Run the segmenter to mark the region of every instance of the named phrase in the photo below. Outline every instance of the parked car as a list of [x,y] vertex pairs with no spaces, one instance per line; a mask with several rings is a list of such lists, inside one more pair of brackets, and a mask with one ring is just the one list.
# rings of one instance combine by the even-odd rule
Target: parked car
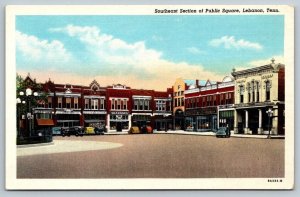
[[84,132],[84,131],[83,127],[79,126],[73,126],[75,127],[63,128],[62,131],[62,136],[65,137],[63,136],[67,136],[71,137],[69,136],[74,135],[77,137],[78,136],[83,136]]
[[153,133],[153,130],[151,126],[142,126],[141,129],[141,133]]
[[85,127],[84,129],[84,133],[89,135],[94,134],[95,134],[95,128],[93,127]]
[[95,127],[95,129],[94,130],[96,135],[104,135],[104,132],[107,132],[105,126],[101,126],[99,127]]
[[128,132],[130,134],[136,134],[141,133],[141,132],[138,126],[132,126]]
[[62,132],[62,128],[60,127],[53,127],[52,130],[52,135],[61,135],[62,134],[61,130]]
[[230,131],[228,127],[220,127],[217,131],[216,133],[216,137],[230,137]]

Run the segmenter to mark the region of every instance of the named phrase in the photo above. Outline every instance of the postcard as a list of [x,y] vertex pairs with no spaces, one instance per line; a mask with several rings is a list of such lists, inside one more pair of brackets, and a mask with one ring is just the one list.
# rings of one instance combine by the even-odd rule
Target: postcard
[[294,8],[286,5],[107,5],[96,6],[74,5],[42,6],[8,5],[6,11],[6,190],[109,190],[198,189],[293,189],[294,185]]

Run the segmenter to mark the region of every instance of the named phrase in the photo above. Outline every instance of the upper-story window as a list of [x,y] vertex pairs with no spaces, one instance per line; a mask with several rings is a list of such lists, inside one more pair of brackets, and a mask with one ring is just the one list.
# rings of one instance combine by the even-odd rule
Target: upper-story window
[[74,100],[74,109],[78,109],[78,97],[75,97]]
[[100,99],[100,109],[105,109],[104,105],[105,107],[105,99],[101,98],[103,99]]
[[252,102],[255,102],[255,82],[253,81],[251,82],[251,86],[252,90],[251,88],[252,92]]
[[97,110],[98,108],[98,99],[92,99],[91,102],[91,109]]
[[121,99],[118,99],[117,102],[117,109],[120,110],[121,108]]
[[139,100],[139,110],[144,110],[144,100]]
[[239,88],[240,92],[239,90],[240,96],[240,103],[243,103],[244,101],[244,86],[240,86]]
[[58,106],[56,107],[61,108],[62,108],[62,97],[58,97]]
[[252,102],[251,101],[251,88],[250,83],[247,83],[248,97],[248,103]]
[[111,102],[111,109],[115,109],[115,99],[112,99]]
[[66,108],[69,109],[71,108],[71,98],[66,98]]
[[144,108],[145,110],[149,110],[150,109],[149,104],[150,103],[149,100],[145,100],[144,103]]
[[48,108],[52,108],[52,97],[48,97]]
[[213,95],[213,105],[216,106],[217,104],[217,102],[216,95]]
[[260,97],[259,99],[260,96],[259,93],[259,82],[256,82],[256,102],[259,102]]
[[126,110],[127,110],[127,100],[125,98],[123,101],[123,109]]
[[134,100],[134,110],[138,110],[139,101],[138,100]]
[[85,109],[89,109],[89,99],[85,99]]
[[270,101],[270,94],[271,84],[269,80],[267,81],[266,82],[266,101]]
[[162,100],[156,100],[156,110],[159,111],[166,111],[166,101]]

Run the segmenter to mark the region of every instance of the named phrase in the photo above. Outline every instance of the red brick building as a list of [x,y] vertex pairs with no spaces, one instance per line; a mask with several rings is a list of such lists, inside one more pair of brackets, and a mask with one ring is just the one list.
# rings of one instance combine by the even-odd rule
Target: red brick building
[[216,131],[219,126],[228,126],[233,129],[234,113],[233,114],[234,93],[234,83],[231,77],[225,77],[222,82],[216,82],[208,80],[204,83],[199,83],[204,81],[197,81],[196,84],[190,86],[189,89],[184,92],[185,96],[185,130],[190,131]]

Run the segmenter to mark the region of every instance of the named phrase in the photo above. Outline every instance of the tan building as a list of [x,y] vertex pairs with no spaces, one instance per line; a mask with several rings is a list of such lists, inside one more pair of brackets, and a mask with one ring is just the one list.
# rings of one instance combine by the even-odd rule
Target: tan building
[[198,86],[198,80],[193,80],[178,78],[175,82],[173,88],[173,128],[175,128],[175,130],[183,130],[185,129],[184,122],[185,102],[184,104],[185,99],[184,92],[191,86]]
[[245,70],[237,71],[233,70],[232,75],[235,80],[235,100],[234,133],[251,134],[272,134],[273,135],[284,134],[284,100],[285,80],[284,73],[285,69],[283,64],[276,64],[274,59],[272,59],[270,64]]

